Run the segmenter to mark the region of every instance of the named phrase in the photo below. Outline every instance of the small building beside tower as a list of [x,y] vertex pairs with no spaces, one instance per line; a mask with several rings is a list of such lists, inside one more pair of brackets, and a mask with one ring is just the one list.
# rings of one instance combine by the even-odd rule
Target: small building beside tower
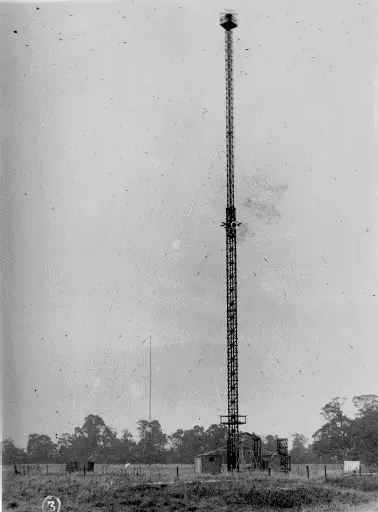
[[[262,469],[261,438],[253,433],[251,434],[246,432],[239,434],[240,438],[239,461],[241,471],[242,470],[253,470]],[[196,474],[205,474],[203,473],[217,474],[227,470],[227,445],[223,445],[214,450],[200,454],[195,457],[195,470]]]

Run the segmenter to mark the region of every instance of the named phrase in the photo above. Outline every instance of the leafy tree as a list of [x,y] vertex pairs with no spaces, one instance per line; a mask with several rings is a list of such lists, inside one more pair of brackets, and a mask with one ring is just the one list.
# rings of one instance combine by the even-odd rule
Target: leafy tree
[[312,448],[317,455],[322,461],[327,455],[333,461],[345,460],[353,450],[352,427],[352,421],[342,412],[342,407],[347,399],[336,397],[322,408],[321,414],[326,421],[324,425],[313,434],[314,443]]
[[168,456],[169,462],[174,463],[182,463],[183,457],[184,436],[184,432],[182,429],[178,429],[177,431],[168,436],[168,441],[169,445],[168,450]]
[[24,450],[16,447],[13,440],[8,437],[1,442],[1,446],[2,464],[7,464],[20,463],[24,462],[27,456]]
[[138,425],[139,441],[135,451],[135,454],[139,462],[146,464],[150,464],[160,462],[165,462],[165,448],[167,444],[167,436],[163,433],[159,421],[155,420],[149,422],[146,420],[139,420]]
[[48,462],[54,459],[56,452],[57,446],[54,444],[49,436],[42,434],[38,434],[34,433],[29,435],[27,447],[27,453],[29,458],[31,462],[42,462],[40,463]]
[[[72,433],[64,433],[60,436],[56,446],[48,436],[40,434],[30,434],[26,452],[16,447],[11,439],[5,439],[1,445],[3,462],[20,462],[26,459],[30,461],[43,462],[55,460],[61,462],[72,460],[80,461],[90,459],[100,462],[123,462],[161,463],[165,462],[182,463],[193,463],[195,456],[206,451],[211,451],[227,444],[227,428],[223,425],[212,424],[205,430],[203,426],[197,425],[188,430],[179,429],[167,437],[162,430],[160,423],[155,420],[151,422],[144,420],[138,422],[138,441],[136,441],[128,430],[123,430],[119,438],[114,429],[106,425],[102,418],[97,415],[91,414],[86,416],[82,427],[76,427]],[[355,419],[348,418],[341,410],[346,399],[337,397],[324,406],[321,411],[325,423],[312,435],[313,443],[309,444],[305,436],[298,433],[293,434],[291,453],[293,463],[323,462],[328,463],[349,459],[354,459],[369,463],[378,463],[378,395],[359,395],[352,399],[357,411]],[[277,435],[267,435],[262,441],[262,451],[277,452]]]
[[225,425],[211,424],[208,428],[205,433],[205,447],[206,451],[211,451],[223,446],[227,443],[227,428]]
[[[306,453],[304,454],[302,462],[305,463],[313,463],[313,464],[322,462],[314,451],[313,449],[313,445],[309,444],[306,449]],[[327,463],[332,461],[330,459],[328,462],[327,458],[323,458],[323,462]]]
[[90,414],[84,419],[84,423],[82,427],[75,427],[73,434],[65,433],[58,440],[58,459],[61,461],[75,460],[80,461],[87,460],[106,461],[110,454],[112,445],[116,437],[116,433],[111,428],[107,427],[102,418],[97,415]]
[[171,460],[175,462],[184,463],[193,463],[195,456],[206,451],[208,447],[209,438],[208,436],[215,432],[214,428],[210,428],[210,432],[207,434],[202,426],[196,425],[191,429],[185,430],[179,429],[169,437],[171,445]]
[[369,412],[373,412],[378,410],[378,396],[370,394],[368,395],[362,395],[353,397],[353,402],[354,406],[358,409],[358,414],[360,417]]
[[99,446],[98,449],[99,455],[102,460],[105,460],[105,463],[112,462],[113,458],[114,449],[118,449],[118,442],[117,435],[116,431],[112,428],[105,425],[105,426],[100,428]]
[[68,433],[64,433],[58,438],[57,442],[56,459],[60,462],[66,462],[69,460],[74,459],[74,451],[75,435],[73,435]]
[[58,456],[57,460],[64,462],[71,460],[83,461],[88,459],[103,463],[131,461],[135,444],[130,433],[125,429],[120,439],[117,436],[117,432],[104,424],[102,427],[102,421],[97,420],[88,422],[84,428],[76,427],[73,435],[67,433],[63,434],[58,440]]
[[297,433],[293,434],[292,447],[290,451],[291,459],[292,463],[305,463],[307,456],[307,449],[306,445],[308,444],[308,439],[304,435]]
[[112,449],[112,461],[117,462],[135,462],[135,458],[136,444],[131,433],[126,429],[124,429],[120,439],[116,438],[113,442]]
[[80,429],[75,429],[77,432],[77,437],[84,436],[85,440],[83,444],[86,445],[87,455],[90,458],[98,459],[101,454],[101,438],[106,427],[105,423],[101,417],[97,415],[89,414],[91,415],[86,416],[84,422],[83,427],[79,430]]
[[184,456],[187,463],[192,463],[195,456],[206,451],[206,433],[203,426],[196,425],[191,429],[184,431]]
[[267,451],[275,453],[277,452],[277,440],[278,436],[276,435],[268,435],[262,439],[262,449],[263,451]]
[[352,432],[355,450],[354,456],[369,464],[378,463],[378,396],[374,395],[361,395],[353,398],[353,402],[358,411],[355,419],[352,424]]

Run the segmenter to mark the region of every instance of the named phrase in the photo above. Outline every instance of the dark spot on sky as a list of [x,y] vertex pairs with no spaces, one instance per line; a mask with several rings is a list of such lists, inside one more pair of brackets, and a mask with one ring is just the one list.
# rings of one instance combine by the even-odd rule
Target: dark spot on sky
[[12,31],[15,33],[18,33],[18,31],[16,30]]

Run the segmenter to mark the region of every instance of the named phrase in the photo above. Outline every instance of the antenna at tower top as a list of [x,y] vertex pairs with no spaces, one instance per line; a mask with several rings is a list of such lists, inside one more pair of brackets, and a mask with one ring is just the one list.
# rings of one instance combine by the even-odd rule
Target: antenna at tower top
[[237,22],[236,13],[233,11],[226,11],[228,12],[221,13],[220,21],[220,25],[227,31],[229,31],[237,27]]

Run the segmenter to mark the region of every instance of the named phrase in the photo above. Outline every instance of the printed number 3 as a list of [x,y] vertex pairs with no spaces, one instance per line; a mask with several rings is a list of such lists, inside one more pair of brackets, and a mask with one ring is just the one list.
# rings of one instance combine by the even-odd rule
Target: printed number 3
[[51,496],[46,496],[42,504],[42,512],[60,512],[61,507],[61,503],[59,498],[49,495]]

